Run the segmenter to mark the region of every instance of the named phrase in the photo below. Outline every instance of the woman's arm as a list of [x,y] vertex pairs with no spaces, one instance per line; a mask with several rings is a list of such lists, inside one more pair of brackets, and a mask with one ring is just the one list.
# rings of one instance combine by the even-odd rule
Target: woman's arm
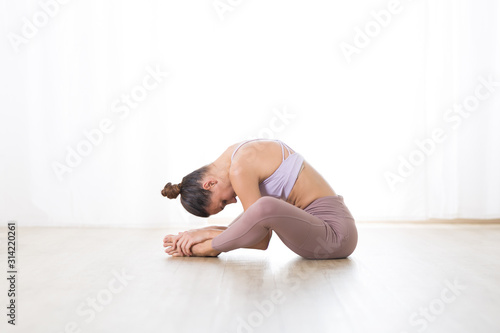
[[[167,235],[164,239],[164,247],[167,247],[166,251],[169,255],[176,256],[188,256],[193,255],[192,250],[191,252],[192,247],[198,244],[206,242],[208,240],[210,241],[225,230],[215,229],[210,229],[203,228],[199,229],[194,229],[183,232],[181,232],[177,235]],[[210,250],[205,245],[204,250]]]
[[250,158],[245,152],[241,152],[239,157],[233,160],[229,172],[229,176],[233,189],[239,198],[245,212],[252,205],[261,197],[259,186],[259,178],[261,163],[255,158]]
[[201,228],[199,229],[210,230],[226,230],[227,228],[227,226],[209,226],[207,227]]

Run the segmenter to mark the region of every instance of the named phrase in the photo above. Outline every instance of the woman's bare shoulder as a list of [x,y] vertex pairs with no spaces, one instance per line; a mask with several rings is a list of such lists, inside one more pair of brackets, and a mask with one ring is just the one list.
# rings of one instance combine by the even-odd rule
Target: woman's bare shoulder
[[[240,175],[245,176],[256,176],[259,182],[266,178],[278,167],[282,158],[281,149],[278,142],[260,140],[258,141],[248,142],[240,147],[237,151],[231,163],[230,171],[230,175],[236,176]],[[237,144],[235,148],[239,146]]]
[[[234,155],[233,159],[233,163],[236,163],[248,165],[252,165],[259,159],[263,157],[268,154],[270,150],[275,143],[271,141],[258,140],[258,141],[245,142],[245,141],[237,143],[229,148],[231,150],[231,154],[237,149],[236,153]],[[242,143],[246,143],[242,145]]]

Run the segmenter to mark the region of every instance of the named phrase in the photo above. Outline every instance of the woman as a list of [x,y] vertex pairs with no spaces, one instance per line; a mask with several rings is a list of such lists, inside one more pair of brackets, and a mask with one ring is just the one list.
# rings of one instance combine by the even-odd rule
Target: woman
[[221,253],[240,248],[267,249],[273,231],[278,235],[285,245],[298,255],[310,259],[324,259],[345,258],[353,252],[357,244],[357,231],[353,217],[344,203],[342,196],[337,195],[321,175],[296,152],[279,140],[254,139],[230,146],[217,160],[185,176],[179,185],[168,183],[162,191],[162,195],[172,199],[181,194],[181,203],[187,211],[197,216],[204,217],[219,213],[228,204],[237,203],[237,196],[242,204],[244,211],[227,227],[217,226],[191,230],[174,235],[167,235],[164,239],[165,252],[173,256],[217,256]]

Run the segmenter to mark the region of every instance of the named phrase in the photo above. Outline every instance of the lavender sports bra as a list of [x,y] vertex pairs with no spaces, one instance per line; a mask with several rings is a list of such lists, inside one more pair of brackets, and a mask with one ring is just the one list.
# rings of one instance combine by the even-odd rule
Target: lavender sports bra
[[[262,196],[272,196],[286,201],[295,183],[302,166],[304,159],[300,154],[296,153],[291,154],[288,146],[279,140],[271,140],[280,143],[282,150],[282,162],[272,175],[259,184],[259,188]],[[249,142],[257,140],[265,140],[263,139],[255,139],[242,142],[234,151],[231,157],[231,162],[235,154],[241,146]],[[285,160],[284,155],[284,146],[288,151],[289,155]]]

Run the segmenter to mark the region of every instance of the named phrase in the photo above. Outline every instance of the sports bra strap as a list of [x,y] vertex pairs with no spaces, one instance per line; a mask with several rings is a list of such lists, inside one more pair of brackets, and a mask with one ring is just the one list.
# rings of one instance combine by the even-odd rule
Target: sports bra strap
[[232,161],[235,154],[240,147],[245,144],[249,142],[258,140],[260,139],[253,139],[245,141],[238,145],[234,151],[233,152],[231,157],[231,161]]
[[[280,142],[282,145],[282,146],[284,145],[287,149],[289,156],[291,155],[291,152],[288,146],[289,145],[287,145],[284,143],[280,141]],[[283,161],[284,159],[284,152],[282,148],[283,156]]]
[[[253,139],[247,140],[239,144],[233,152],[231,156],[231,161],[232,161],[235,154],[241,146],[247,143],[258,140],[265,140],[267,139],[262,139],[256,138],[258,139]],[[279,140],[275,140],[270,140],[272,141],[279,142],[281,146],[282,152],[282,161],[286,160],[285,159],[284,151],[284,147],[285,145],[290,157],[291,153],[289,147],[285,144]]]

